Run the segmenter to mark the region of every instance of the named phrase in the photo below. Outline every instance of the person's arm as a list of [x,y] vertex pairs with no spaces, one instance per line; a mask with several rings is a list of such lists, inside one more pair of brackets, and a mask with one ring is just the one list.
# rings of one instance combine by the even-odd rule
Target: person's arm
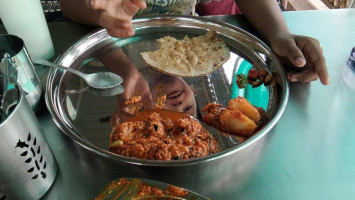
[[277,4],[276,0],[235,0],[242,13],[259,33],[266,42],[268,42],[274,52],[282,58],[287,58],[288,62],[295,66],[288,74],[289,81],[295,82],[293,81],[307,82],[316,80],[319,78],[321,82],[326,86],[329,82],[329,78],[323,52],[318,40],[310,37],[294,35],[289,32],[288,28],[278,4]]
[[271,43],[275,36],[282,34],[291,35],[289,31],[286,23],[278,5],[276,0],[235,0],[239,8],[242,13],[248,20],[263,38],[264,39]]
[[60,0],[61,9],[65,16],[74,21],[80,23],[90,25],[95,25],[100,26],[106,29],[109,34],[116,37],[129,37],[134,35],[134,31],[131,26],[131,21],[135,13],[140,9],[144,9],[146,5],[144,0]]
[[153,102],[152,97],[148,83],[143,76],[129,59],[120,47],[116,46],[104,48],[97,52],[96,57],[107,67],[113,72],[119,75],[124,79],[122,85],[124,88],[124,93],[117,95],[117,107],[110,119],[112,127],[120,122],[125,120],[135,114],[130,111],[129,106],[125,102],[134,96],[139,96],[142,98],[141,102],[144,108],[149,109],[153,109]]

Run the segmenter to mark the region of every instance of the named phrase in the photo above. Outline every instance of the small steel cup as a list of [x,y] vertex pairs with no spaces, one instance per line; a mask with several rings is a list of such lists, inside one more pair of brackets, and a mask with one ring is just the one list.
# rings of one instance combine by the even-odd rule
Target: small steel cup
[[[22,39],[14,35],[4,34],[0,34],[0,50],[4,53],[8,53],[13,61],[18,72],[17,81],[21,87],[24,91],[29,104],[34,111],[40,106],[41,102],[40,102],[42,94],[42,88],[39,79],[37,75],[33,64]],[[0,62],[3,57],[0,53]]]
[[23,91],[19,89],[19,99],[18,103],[14,109],[0,125],[0,199],[40,199],[48,190],[54,181],[57,171],[57,163],[45,137],[38,121],[25,96]]

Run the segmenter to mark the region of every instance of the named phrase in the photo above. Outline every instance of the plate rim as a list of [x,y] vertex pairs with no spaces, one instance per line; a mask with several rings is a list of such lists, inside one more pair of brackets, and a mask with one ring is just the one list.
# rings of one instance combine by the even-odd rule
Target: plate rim
[[[244,141],[232,147],[217,153],[202,157],[183,160],[171,160],[167,161],[153,160],[145,160],[118,155],[98,147],[87,140],[80,137],[69,128],[71,124],[64,123],[60,116],[63,112],[57,99],[53,99],[53,95],[58,91],[52,89],[55,82],[58,81],[58,76],[64,73],[57,70],[53,69],[49,72],[46,85],[45,100],[47,107],[55,123],[62,133],[70,137],[76,143],[84,148],[101,156],[119,161],[136,165],[153,166],[184,166],[204,163],[216,160],[233,154],[242,150],[257,141],[271,130],[281,117],[287,105],[289,93],[289,87],[285,73],[281,74],[283,87],[277,111],[271,120],[260,130]],[[276,57],[269,47],[264,42],[248,32],[238,27],[216,20],[204,18],[200,18],[193,16],[160,16],[158,17],[146,17],[133,19],[132,24],[134,28],[137,23],[142,23],[147,21],[162,20],[177,20],[198,21],[201,23],[212,24],[241,33],[255,40],[264,48],[271,52],[268,52],[278,63],[281,66]],[[65,66],[70,66],[71,62],[67,59],[64,59],[69,52],[82,44],[89,41],[89,44],[93,46],[102,41],[94,37],[99,36],[99,39],[107,39],[111,37],[104,28],[99,28],[89,33],[79,40],[62,54],[56,58],[55,63]],[[282,66],[279,70],[284,72]]]

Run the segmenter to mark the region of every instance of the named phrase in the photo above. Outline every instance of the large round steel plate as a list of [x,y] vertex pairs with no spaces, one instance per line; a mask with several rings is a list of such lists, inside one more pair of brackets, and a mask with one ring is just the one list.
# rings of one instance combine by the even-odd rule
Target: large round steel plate
[[[166,36],[171,36],[181,40],[184,36],[194,37],[204,34],[211,29],[215,29],[231,50],[230,58],[223,66],[210,74],[202,76],[183,78],[188,85],[192,85],[196,91],[195,101],[197,106],[195,114],[197,118],[201,119],[200,109],[209,102],[216,102],[226,106],[229,100],[238,96],[242,96],[248,99],[253,105],[265,108],[268,119],[254,134],[245,140],[241,140],[237,137],[222,135],[212,127],[206,126],[209,130],[220,142],[223,150],[221,152],[204,157],[194,159],[167,161],[144,160],[117,155],[112,153],[108,150],[109,138],[112,128],[109,121],[110,117],[117,109],[117,96],[99,96],[92,93],[84,82],[78,76],[62,70],[51,70],[48,78],[46,92],[46,103],[56,124],[63,132],[83,147],[102,156],[122,162],[151,166],[172,166],[189,165],[207,162],[225,157],[241,150],[258,140],[270,131],[278,121],[286,106],[288,98],[288,83],[282,67],[268,46],[252,35],[236,27],[220,22],[193,17],[176,16],[172,17],[141,18],[133,20],[133,27],[136,33],[134,37],[128,38],[112,38],[102,29],[89,34],[66,51],[55,61],[58,64],[88,73],[99,71],[108,71],[109,69],[101,62],[102,52],[114,51],[120,48],[148,80],[153,79],[139,54],[140,52],[155,50],[157,46],[156,39]],[[246,74],[252,66],[279,75],[279,82],[273,86],[266,86],[262,85],[254,88],[250,86],[240,90],[235,83],[236,75],[242,73]]]

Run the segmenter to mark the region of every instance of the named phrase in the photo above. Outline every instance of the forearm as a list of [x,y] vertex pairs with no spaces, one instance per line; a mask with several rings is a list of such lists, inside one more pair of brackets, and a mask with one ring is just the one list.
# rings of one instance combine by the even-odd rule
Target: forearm
[[281,34],[290,34],[286,23],[280,9],[278,4],[277,4],[276,0],[235,0],[238,6],[242,13],[263,38],[268,42],[271,43],[274,37]]
[[136,67],[134,65],[119,46],[113,46],[115,45],[104,48],[102,48],[96,55],[99,60],[107,67],[113,72],[123,77],[127,75],[137,73],[133,71],[137,71]]
[[76,22],[88,25],[99,25],[98,19],[100,18],[100,11],[96,11],[92,9],[89,5],[90,1],[84,0],[60,0],[61,11],[63,12],[65,16]]

